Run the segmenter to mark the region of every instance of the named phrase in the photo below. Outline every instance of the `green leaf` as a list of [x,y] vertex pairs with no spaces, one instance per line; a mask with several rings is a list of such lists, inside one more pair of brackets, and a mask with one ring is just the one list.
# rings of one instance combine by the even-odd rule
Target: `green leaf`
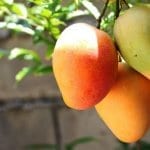
[[49,18],[52,14],[52,12],[48,9],[44,8],[44,6],[35,6],[31,8],[31,13],[37,15],[38,15]]
[[52,14],[52,12],[51,11],[47,9],[43,9],[41,13],[42,16],[45,17],[49,18]]
[[[2,4],[2,6],[0,6],[0,17],[4,17],[6,14],[10,14],[11,13],[9,9],[10,8],[4,5],[6,4]],[[0,5],[1,5],[1,4],[0,3]]]
[[46,59],[50,59],[52,55],[55,45],[56,44],[50,43],[52,44],[48,44],[48,48],[46,52]]
[[[139,146],[141,150],[150,150],[150,143],[143,141],[139,141]],[[136,142],[132,149],[133,150],[137,150],[138,149],[136,144],[137,144]]]
[[46,18],[41,16],[42,15],[29,14],[29,18],[31,19],[28,19],[31,23],[32,24],[36,26],[40,26],[39,25],[44,27],[45,28],[49,27],[48,26],[48,22]]
[[7,29],[16,30],[14,31],[26,33],[30,35],[34,35],[34,30],[31,29],[31,28],[23,26],[24,25],[14,23],[12,22],[13,23],[8,23],[6,26]]
[[121,141],[117,139],[117,141],[119,144],[117,148],[115,149],[118,150],[131,150],[130,147],[131,146],[127,143],[121,142]]
[[47,45],[45,46],[48,46],[53,43],[55,43],[55,40],[54,42],[52,41],[51,43],[52,38],[50,41],[49,38],[51,38],[46,32],[45,33],[43,28],[42,30],[42,26],[37,26],[36,30],[35,28],[35,33],[33,37],[33,41],[35,44],[38,43],[43,43]]
[[51,30],[50,28],[51,31],[49,32],[51,32],[53,36],[57,39],[60,34],[61,31],[60,30],[58,27],[51,27]]
[[0,59],[4,57],[4,56],[8,56],[9,54],[9,52],[5,50],[1,49],[0,50]]
[[23,80],[23,79],[29,75],[33,74],[36,75],[43,75],[50,74],[52,71],[52,67],[47,65],[41,64],[36,64],[36,65],[25,67],[24,67],[17,73],[15,78],[17,82],[19,82]]
[[21,59],[28,60],[32,60],[36,62],[40,62],[40,58],[38,54],[35,52],[31,50],[20,48],[16,48],[12,49],[10,53],[8,58],[11,60],[19,58]]
[[35,69],[35,66],[30,66],[32,67],[24,67],[16,74],[15,78],[17,82],[18,82],[22,81],[25,77],[33,73]]
[[51,66],[42,64],[38,66],[37,67],[34,72],[36,75],[43,75],[52,73],[53,70]]
[[77,7],[79,4],[80,0],[74,0],[74,1]]
[[4,2],[5,3],[10,5],[11,4],[15,1],[13,0],[3,0]]
[[22,4],[18,3],[13,3],[12,7],[11,8],[12,12],[16,13],[17,15],[22,16],[26,18],[27,16],[27,11],[26,7]]
[[45,0],[28,0],[28,1],[33,3],[37,5],[41,5],[45,3],[47,1]]
[[52,18],[51,17],[50,22],[52,26],[57,26],[62,24],[63,26],[64,24],[65,23],[57,18]]
[[76,140],[75,140],[68,144],[66,144],[66,150],[73,150],[77,145],[82,144],[89,143],[90,142],[97,141],[99,140],[93,137],[82,137],[84,138],[80,138]]
[[95,7],[93,3],[86,0],[82,0],[84,1],[81,1],[82,5],[93,15],[97,20],[100,15],[100,13],[96,6]]

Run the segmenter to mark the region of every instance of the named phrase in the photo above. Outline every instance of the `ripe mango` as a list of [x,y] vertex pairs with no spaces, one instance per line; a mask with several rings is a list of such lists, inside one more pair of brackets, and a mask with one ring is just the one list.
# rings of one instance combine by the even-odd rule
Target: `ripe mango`
[[107,33],[103,32],[92,26],[84,23],[77,23],[68,27],[63,31],[58,40],[55,46],[52,58],[52,64],[55,77],[59,88],[62,94],[63,99],[66,105],[70,107],[75,109],[82,110],[89,108],[93,106],[103,99],[109,91],[116,79],[117,70],[118,64],[117,57],[117,53],[114,45],[112,40]]
[[110,91],[104,99],[99,103],[95,106],[96,110],[98,114],[106,124],[108,127],[116,137],[120,140],[124,142],[131,143],[136,141],[143,137],[146,132],[149,128],[150,120],[150,80],[149,80],[139,73],[134,70],[130,67],[124,63],[119,63],[118,74],[118,76],[116,82]]

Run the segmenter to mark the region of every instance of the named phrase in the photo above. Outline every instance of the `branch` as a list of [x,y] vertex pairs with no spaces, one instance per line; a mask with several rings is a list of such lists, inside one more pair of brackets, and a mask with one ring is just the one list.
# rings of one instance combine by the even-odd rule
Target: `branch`
[[126,0],[122,0],[125,4],[127,7],[127,8],[131,8],[130,7]]
[[99,30],[101,26],[101,22],[104,15],[106,11],[108,6],[109,0],[107,0],[102,11],[102,12],[97,21],[98,23],[97,27]]
[[116,20],[119,16],[120,10],[120,0],[116,0],[116,9],[115,18]]

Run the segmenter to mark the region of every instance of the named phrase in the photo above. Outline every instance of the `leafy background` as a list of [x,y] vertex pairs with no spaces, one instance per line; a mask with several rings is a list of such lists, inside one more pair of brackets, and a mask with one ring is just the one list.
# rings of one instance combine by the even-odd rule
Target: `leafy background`
[[[0,0],[0,30],[8,30],[12,37],[14,36],[27,35],[32,38],[32,42],[36,45],[42,43],[47,48],[43,50],[44,56],[44,60],[36,50],[32,49],[27,49],[23,47],[15,47],[12,49],[6,49],[0,48],[0,59],[6,58],[11,61],[15,59],[20,59],[18,60],[29,62],[28,65],[21,68],[15,76],[17,84],[29,75],[34,75],[39,76],[48,74],[52,72],[52,67],[50,64],[51,58],[55,44],[60,34],[73,18],[78,17],[81,15],[90,15],[94,17],[97,22],[96,26],[100,26],[101,29],[105,31],[113,37],[113,27],[116,16],[116,2],[108,3],[106,13],[102,15],[104,9],[100,10],[89,0],[73,0],[65,4],[60,0],[27,0],[23,3],[10,0]],[[64,145],[64,149],[69,150],[75,149],[77,145],[81,144],[85,144],[89,142],[98,142],[98,140],[92,137],[82,137]],[[134,150],[138,149],[149,150],[150,148],[150,144],[143,141],[139,141],[141,142],[131,145],[120,142],[120,147],[117,149],[126,150]],[[52,149],[54,150],[59,149],[58,145],[50,144],[44,145],[36,144],[27,146],[26,149],[30,149],[43,150]],[[131,7],[137,3],[144,2],[148,2],[148,0],[127,0],[128,5],[122,0],[121,4],[122,10],[127,9],[129,5]],[[105,8],[105,4],[104,2],[102,8]]]
[[[0,0],[0,29],[6,29],[10,31],[12,36],[17,35],[27,34],[28,36],[32,37],[32,40],[35,45],[40,43],[44,44],[47,48],[43,51],[44,55],[45,62],[49,62],[57,39],[64,28],[68,25],[67,23],[73,18],[80,15],[92,15],[96,21],[101,13],[99,9],[91,2],[93,1],[85,0],[73,0],[64,5],[62,0],[28,0],[23,3],[12,1],[14,0]],[[16,81],[19,82],[25,78],[28,75],[32,74],[37,75],[41,75],[48,74],[52,72],[52,67],[48,63],[44,63],[38,52],[33,49],[27,49],[23,47],[15,47],[12,49],[7,49],[0,48],[0,59],[6,57],[10,60],[19,59],[24,60],[30,62],[30,66],[24,66],[16,75]],[[109,3],[107,8],[107,12],[105,14],[102,18],[101,23],[101,29],[107,32],[113,37],[112,30],[114,24],[116,9],[115,3]],[[130,6],[138,2],[142,2],[142,0],[129,0],[128,2]],[[126,9],[125,3],[121,6]]]

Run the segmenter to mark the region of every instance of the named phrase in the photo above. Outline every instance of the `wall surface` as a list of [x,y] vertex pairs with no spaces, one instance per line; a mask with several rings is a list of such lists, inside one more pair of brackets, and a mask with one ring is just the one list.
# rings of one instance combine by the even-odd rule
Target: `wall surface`
[[[61,95],[58,88],[55,80],[53,74],[48,75],[41,77],[29,76],[18,85],[16,84],[15,80],[15,76],[16,72],[18,72],[20,68],[28,64],[25,62],[14,60],[16,61],[9,61],[3,58],[0,62],[0,108],[5,101],[5,104],[18,99],[27,101],[31,99],[37,101],[45,97],[49,99],[53,104],[49,104],[49,107],[40,107],[33,108],[28,105],[25,108],[19,109],[16,108],[11,110],[9,105],[5,108],[7,111],[0,109],[0,150],[24,150],[28,145],[33,144],[60,144],[60,150],[63,150],[63,146],[67,143],[69,143],[79,138],[90,136],[95,137],[97,141],[90,142],[86,144],[78,145],[75,150],[112,150],[121,149],[119,144],[117,140],[103,122],[98,116],[93,108],[85,111],[78,111],[67,108],[62,102]],[[3,48],[8,49],[16,47],[22,47],[24,48],[35,49],[42,57],[46,48],[42,45],[34,45],[31,38],[27,36],[8,38],[4,39],[7,37],[7,32],[0,31],[0,47]],[[142,139],[150,142],[150,132]],[[101,4],[99,0],[95,0],[95,5],[101,9]],[[13,107],[13,103],[11,103],[11,107]]]

